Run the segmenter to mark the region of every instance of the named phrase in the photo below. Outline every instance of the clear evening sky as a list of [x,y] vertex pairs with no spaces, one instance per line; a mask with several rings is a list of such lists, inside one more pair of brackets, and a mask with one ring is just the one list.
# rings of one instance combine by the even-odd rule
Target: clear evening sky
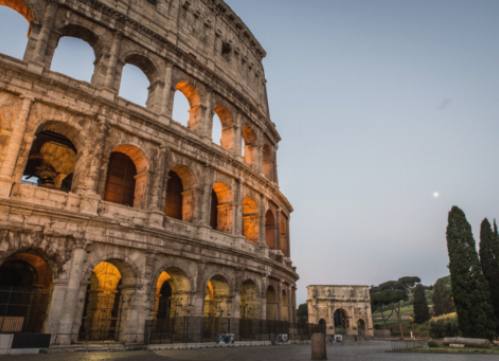
[[[327,283],[350,284],[373,284],[407,275],[419,275],[427,285],[448,272],[445,233],[448,209],[454,204],[463,208],[473,225],[475,237],[479,234],[479,223],[483,217],[499,217],[499,0],[227,0],[269,52],[265,61],[272,117],[283,138],[278,152],[280,186],[296,208],[292,218],[292,256],[300,274],[298,302],[305,301],[305,285]],[[4,16],[7,12],[0,7],[0,33],[9,35],[0,37],[0,51],[12,50],[23,40],[16,38],[16,29],[23,23]],[[58,64],[85,77],[86,68],[79,64],[84,57],[71,41],[65,45],[73,53],[55,59]],[[140,75],[132,74],[129,79],[141,82]]]

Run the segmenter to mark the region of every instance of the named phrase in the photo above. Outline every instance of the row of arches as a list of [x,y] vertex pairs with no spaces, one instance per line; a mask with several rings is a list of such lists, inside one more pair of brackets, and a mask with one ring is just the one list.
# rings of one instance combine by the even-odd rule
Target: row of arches
[[[105,59],[112,58],[108,45],[104,45],[103,40],[91,30],[81,25],[65,25],[53,34],[49,41],[46,60],[51,70],[94,85],[113,89],[123,98],[152,110],[163,112],[159,103],[165,103],[166,111],[175,122],[200,134],[205,133],[211,137],[213,143],[223,149],[242,157],[245,164],[255,166],[260,164],[259,158],[261,158],[261,171],[269,179],[276,181],[275,156],[274,147],[268,142],[260,141],[254,128],[248,123],[236,125],[232,109],[223,99],[200,90],[201,85],[196,85],[195,81],[184,75],[175,75],[172,79],[172,91],[165,93],[160,90],[162,66],[158,65],[159,60],[152,60],[139,52],[125,51],[115,54],[116,63],[111,66],[104,64]],[[13,33],[7,29],[12,26],[19,27],[24,21],[24,33],[29,34],[30,23],[32,19],[29,9],[22,0],[12,1],[0,1],[0,24],[7,27],[4,32]],[[6,37],[0,43],[0,52],[20,58],[19,38],[11,43]],[[26,49],[27,39],[25,37],[24,45]]]
[[[71,139],[77,139],[71,127],[54,122],[49,122],[39,127],[30,150],[22,178],[23,182],[66,192],[72,192],[77,181],[81,152]],[[126,144],[113,147],[107,159],[107,168],[101,194],[104,201],[130,207],[143,208],[150,181],[150,163],[143,151],[135,145]],[[186,165],[171,165],[162,191],[164,212],[167,217],[191,223],[195,216],[195,206],[207,207],[199,203],[201,198],[198,194],[195,178],[192,171]],[[215,181],[211,187],[210,214],[209,224],[215,230],[231,234],[236,232],[235,218],[236,200],[231,185],[221,181]],[[278,211],[276,206],[272,206],[265,213],[265,228],[264,237],[270,249],[280,249],[288,255],[288,220],[284,213]],[[242,221],[240,233],[249,241],[256,243],[260,240],[260,216],[261,212],[258,201],[250,195],[246,195],[242,200],[240,217]]]
[[[192,317],[196,296],[202,297],[203,303],[200,316],[206,319],[214,319],[229,318],[245,320],[272,320],[289,321],[291,299],[287,289],[283,288],[279,294],[273,285],[268,286],[263,295],[258,282],[252,279],[243,280],[238,291],[234,290],[223,274],[216,274],[210,277],[204,286],[196,291],[192,280],[182,269],[175,267],[166,267],[155,277],[147,306],[144,311],[147,319],[165,322],[178,318]],[[80,318],[76,323],[78,327],[78,340],[85,341],[120,340],[122,335],[128,330],[130,320],[136,312],[137,296],[140,281],[130,265],[118,259],[106,259],[93,266],[87,279],[81,283],[82,305],[76,312]],[[0,332],[43,332],[47,326],[47,321],[55,277],[50,264],[42,253],[32,250],[16,252],[3,261],[0,267]]]

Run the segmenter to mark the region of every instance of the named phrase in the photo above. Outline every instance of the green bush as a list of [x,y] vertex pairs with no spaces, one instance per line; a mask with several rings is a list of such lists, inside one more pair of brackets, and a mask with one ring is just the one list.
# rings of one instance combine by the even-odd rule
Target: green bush
[[459,328],[458,324],[457,319],[443,319],[439,320],[435,320],[430,323],[430,336],[435,339],[438,339],[446,337],[454,337],[459,336]]

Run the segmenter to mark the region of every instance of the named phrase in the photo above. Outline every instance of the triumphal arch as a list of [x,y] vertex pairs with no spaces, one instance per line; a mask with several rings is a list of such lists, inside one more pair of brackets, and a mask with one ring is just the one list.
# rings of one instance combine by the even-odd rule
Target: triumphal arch
[[308,322],[314,324],[325,324],[327,335],[342,335],[347,336],[370,337],[374,336],[371,306],[370,295],[368,286],[312,285],[307,287]]
[[[26,47],[23,57],[0,55],[0,332],[50,333],[53,346],[90,341],[141,343],[158,337],[162,342],[213,340],[218,333],[232,333],[238,339],[252,339],[269,330],[269,324],[280,327],[295,320],[295,283],[298,277],[290,257],[289,219],[293,208],[279,189],[276,158],[280,135],[270,119],[263,62],[265,51],[236,13],[221,0],[0,0],[0,6],[9,8],[26,23]],[[93,73],[88,80],[76,79],[53,69],[52,63],[64,38],[77,38],[91,48]],[[147,81],[145,104],[137,104],[122,97],[123,74],[129,65],[138,69]],[[175,119],[172,115],[179,97],[189,104],[185,119]]]

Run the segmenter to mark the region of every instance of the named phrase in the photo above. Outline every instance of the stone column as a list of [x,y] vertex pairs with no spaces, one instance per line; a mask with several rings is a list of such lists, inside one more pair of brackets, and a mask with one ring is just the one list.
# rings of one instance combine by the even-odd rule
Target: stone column
[[80,292],[81,277],[82,277],[84,263],[86,258],[86,251],[82,248],[76,248],[73,251],[64,300],[62,304],[54,305],[55,307],[60,309],[60,319],[57,332],[56,339],[57,344],[65,345],[70,344],[73,337],[73,332],[79,331],[73,329],[73,325],[75,318],[78,304],[79,304],[78,296]]
[[149,204],[150,212],[150,225],[154,227],[161,228],[163,227],[164,215],[163,207],[164,209],[163,195],[165,191],[165,187],[167,182],[164,177],[167,157],[167,145],[162,145],[158,151],[158,157],[157,164],[154,171],[151,175],[152,179],[151,183],[150,200]]
[[281,221],[281,210],[279,207],[276,211],[275,222],[275,236],[277,249],[281,250],[283,249],[281,241],[280,223]]
[[170,124],[172,118],[173,106],[173,102],[174,98],[175,90],[173,86],[173,63],[166,62],[163,78],[163,88],[161,92],[161,96],[159,101],[160,107],[159,111],[160,115],[160,120],[166,124]]
[[213,171],[206,166],[204,170],[203,169],[204,176],[202,177],[203,181],[199,186],[198,194],[199,194],[197,206],[198,211],[197,214],[197,221],[199,225],[209,227],[210,225],[211,203],[211,196],[213,180]]
[[115,87],[115,80],[116,68],[118,60],[121,45],[122,37],[121,32],[116,32],[113,37],[110,49],[102,60],[100,65],[103,69],[102,73],[96,71],[92,80],[92,84],[101,89],[99,91],[100,95],[108,99],[113,100],[117,94],[118,90]]
[[259,206],[259,238],[258,245],[261,247],[267,247],[265,233],[265,197],[261,194],[260,193],[258,208]]
[[212,143],[212,130],[214,110],[213,99],[213,94],[210,92],[208,92],[204,100],[204,104],[200,105],[198,109],[199,114],[198,115],[199,119],[196,125],[195,124],[195,129],[200,136],[207,142]]
[[234,212],[233,219],[233,234],[236,236],[242,236],[242,204],[243,200],[242,187],[240,179],[235,179],[233,182],[233,190],[234,188],[233,197],[233,204],[234,202],[233,211]]
[[234,156],[241,161],[243,161],[242,152],[242,136],[241,129],[242,119],[241,121],[242,115],[239,113],[237,113],[234,118],[234,122],[233,127],[234,136],[233,138],[234,140],[233,147],[232,151]]
[[50,65],[47,58],[47,49],[51,31],[57,10],[57,4],[54,2],[49,2],[46,7],[42,21],[39,26],[34,26],[30,33],[24,57],[24,61],[28,62],[28,67],[32,70],[41,73],[44,68],[48,68]]
[[12,131],[9,142],[6,148],[6,154],[3,163],[0,168],[0,198],[8,198],[11,193],[12,187],[15,182],[13,178],[16,165],[23,141],[23,139],[26,129],[27,123],[31,110],[33,99],[25,97],[27,98],[23,98],[22,106],[18,116],[17,121],[13,124]]

